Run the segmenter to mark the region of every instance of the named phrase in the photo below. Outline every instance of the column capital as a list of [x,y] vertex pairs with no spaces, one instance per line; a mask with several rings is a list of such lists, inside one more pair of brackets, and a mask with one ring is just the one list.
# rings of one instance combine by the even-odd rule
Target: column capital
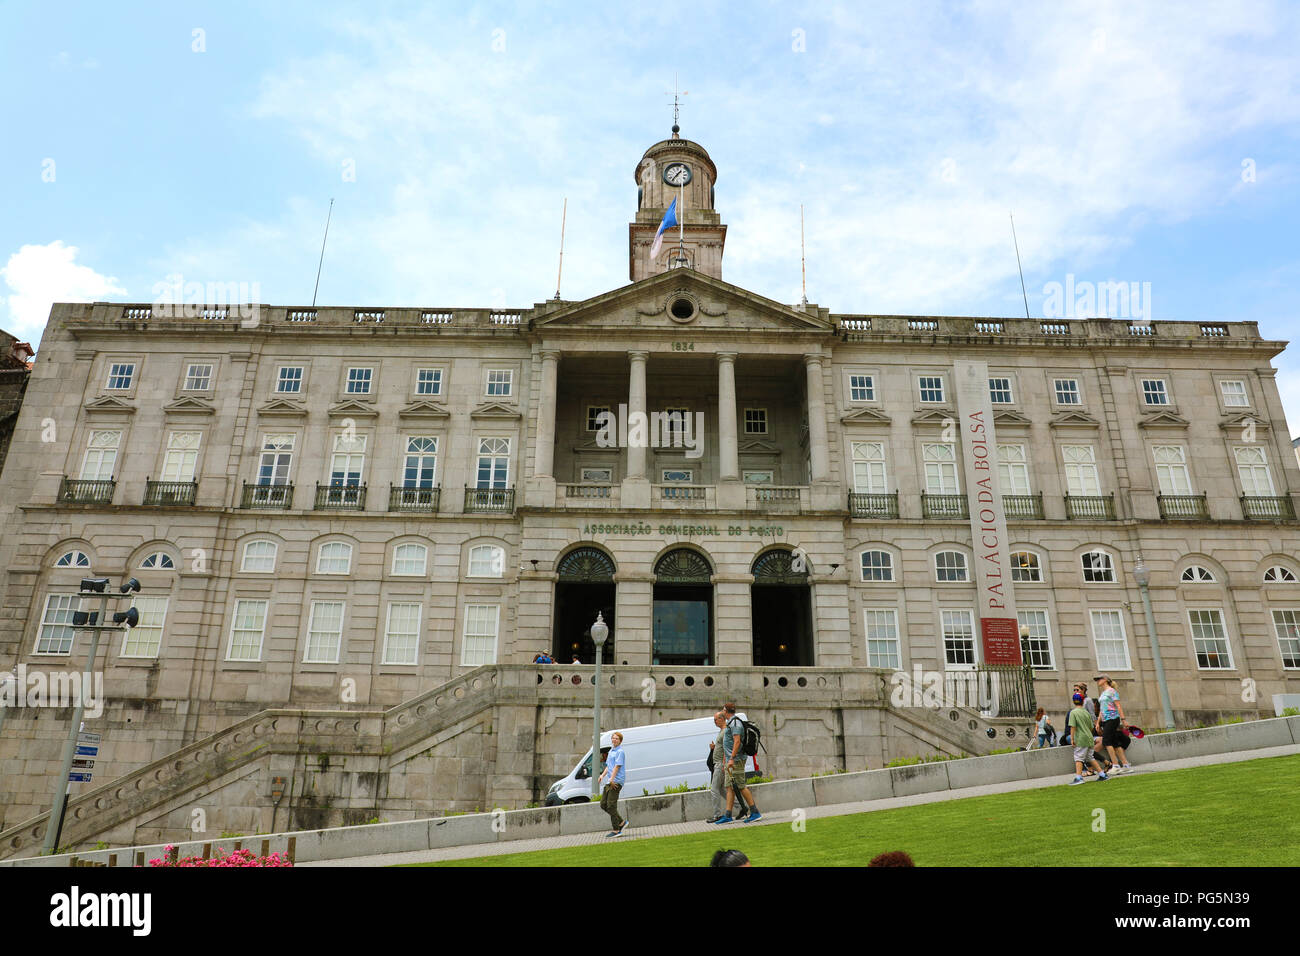
[[716,353],[716,360],[721,364],[726,363],[733,364],[738,356],[738,352],[725,351]]
[[634,350],[627,353],[630,361],[635,362],[647,362],[649,355],[649,351],[643,350]]
[[561,350],[557,349],[542,349],[539,353],[542,360],[545,361],[558,361],[561,356]]
[[826,357],[819,353],[809,353],[802,356],[803,361],[806,367],[810,367],[814,365],[821,365]]

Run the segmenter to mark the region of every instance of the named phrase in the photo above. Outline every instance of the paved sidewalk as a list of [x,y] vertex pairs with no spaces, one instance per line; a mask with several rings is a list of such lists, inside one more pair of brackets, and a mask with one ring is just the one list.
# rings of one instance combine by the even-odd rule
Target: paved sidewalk
[[[511,841],[303,863],[298,866],[372,867],[491,856],[586,845],[717,831],[721,835],[729,830],[767,825],[788,825],[795,811],[777,811],[752,824],[709,825],[703,821],[636,828],[634,818],[621,838],[607,838],[604,831],[566,836]],[[1062,786],[1069,782],[1069,775],[1050,777],[934,792],[918,795],[805,808],[803,812],[808,819],[863,813],[986,795]],[[1148,773],[1246,761],[1263,758],[1300,754],[1300,745],[1284,746],[1153,763],[1135,767],[1131,773],[1114,776],[1107,786],[1121,786],[1128,777]],[[1087,784],[1097,783],[1096,778],[1087,778]]]

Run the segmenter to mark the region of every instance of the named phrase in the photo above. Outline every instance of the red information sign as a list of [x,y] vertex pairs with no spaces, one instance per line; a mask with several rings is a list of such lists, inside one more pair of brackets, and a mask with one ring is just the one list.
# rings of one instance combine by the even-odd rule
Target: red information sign
[[983,647],[983,663],[995,665],[1020,665],[1022,661],[1018,621],[1013,618],[980,618]]

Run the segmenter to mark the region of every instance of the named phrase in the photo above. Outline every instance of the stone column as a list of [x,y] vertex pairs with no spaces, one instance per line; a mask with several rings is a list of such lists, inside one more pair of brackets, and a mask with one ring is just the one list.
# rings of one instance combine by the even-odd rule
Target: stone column
[[[649,439],[648,420],[646,416],[646,365],[649,353],[645,351],[631,351],[629,355],[630,364],[627,432],[629,436],[627,466],[621,494],[621,505],[625,508],[645,508],[650,506],[650,487],[646,473],[647,452],[646,445]],[[633,445],[631,439],[633,431],[638,431],[644,440],[639,446]],[[634,422],[639,419],[642,425],[638,430],[633,428]]]
[[534,471],[534,477],[552,477],[555,445],[557,376],[560,352],[551,350],[543,350],[541,354],[542,363],[539,402],[537,412],[537,426]]
[[811,469],[811,479],[813,483],[824,482],[829,479],[829,454],[823,391],[822,356],[813,354],[803,356],[807,374],[807,404]]
[[737,411],[735,381],[735,360],[738,353],[730,352],[717,353],[719,404],[719,478],[720,482],[739,481]]

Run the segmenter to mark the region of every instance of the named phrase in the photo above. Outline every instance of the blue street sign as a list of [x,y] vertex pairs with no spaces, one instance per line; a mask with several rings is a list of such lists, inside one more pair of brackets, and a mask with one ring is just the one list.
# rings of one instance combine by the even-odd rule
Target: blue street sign
[[68,778],[70,782],[89,782],[92,778],[92,773],[86,772],[71,772]]
[[75,753],[78,756],[83,756],[92,757],[97,755],[98,751],[98,747],[88,746],[77,746]]

